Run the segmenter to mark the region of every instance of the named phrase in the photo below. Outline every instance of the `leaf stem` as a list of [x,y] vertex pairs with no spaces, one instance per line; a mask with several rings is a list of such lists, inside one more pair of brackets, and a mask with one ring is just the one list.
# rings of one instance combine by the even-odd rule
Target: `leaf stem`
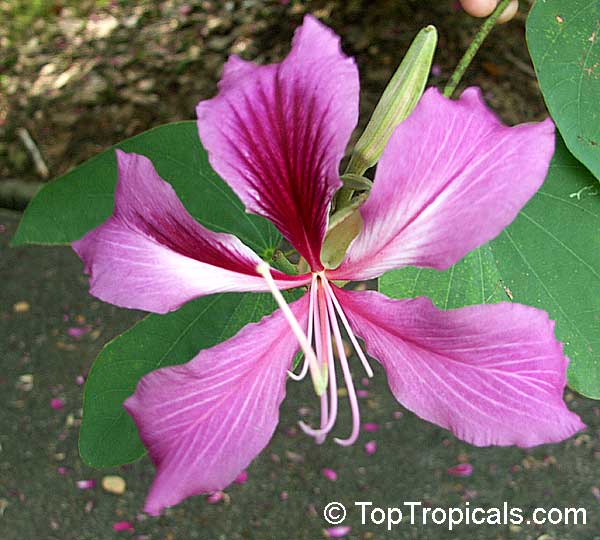
[[443,93],[445,97],[451,97],[456,88],[480,47],[494,26],[497,20],[507,7],[511,0],[501,0],[492,14],[484,22],[460,61],[444,89]]

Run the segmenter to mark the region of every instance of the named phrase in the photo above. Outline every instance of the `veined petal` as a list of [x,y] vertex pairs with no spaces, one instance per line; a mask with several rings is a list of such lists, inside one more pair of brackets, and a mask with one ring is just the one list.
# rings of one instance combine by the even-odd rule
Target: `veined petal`
[[335,279],[370,279],[392,269],[409,265],[445,270],[472,250],[497,236],[513,219],[543,183],[554,149],[554,125],[550,119],[538,124],[524,124],[513,127],[505,127],[486,106],[478,89],[469,87],[457,102],[445,98],[435,89],[428,90],[411,116],[396,129],[379,162],[373,187],[367,201],[360,209],[364,225],[340,267],[329,275]]
[[199,103],[197,110],[199,134],[214,169],[225,179],[246,205],[247,209],[271,220],[316,271],[322,268],[319,256],[326,228],[328,211],[334,192],[340,187],[339,164],[358,116],[359,81],[355,62],[341,53],[339,37],[311,16],[306,16],[303,24],[295,33],[291,52],[283,62],[260,67],[232,56],[226,64],[217,97]]
[[[134,394],[123,404],[137,425],[142,440],[158,470],[145,504],[145,511],[156,516],[163,508],[174,505],[189,496],[220,490],[228,486],[268,443],[278,422],[279,408],[285,394],[285,381],[298,345],[280,309],[258,323],[248,325],[231,339],[201,352],[187,364],[160,369],[142,377]],[[306,326],[308,310],[308,294],[289,306],[301,325]]]
[[[85,263],[85,271],[91,275],[90,293],[105,301],[124,307],[163,313],[176,309],[193,298],[218,292],[241,291],[268,291],[265,281],[255,270],[261,259],[233,235],[210,231],[194,220],[181,203],[172,187],[158,176],[150,160],[146,157],[117,150],[118,170],[119,177],[115,195],[115,209],[113,215],[103,224],[72,244],[73,248]],[[307,279],[300,276],[289,276],[274,270],[273,275],[279,287],[283,289],[301,285]]]
[[497,445],[515,445],[526,447],[563,440],[585,427],[578,416],[568,410],[563,400],[568,360],[563,355],[562,346],[554,337],[554,324],[543,311],[519,304],[504,303],[474,306],[448,311],[438,310],[428,298],[392,300],[376,292],[354,292],[335,290],[354,331],[364,339],[367,351],[384,366],[392,392],[399,402],[419,416],[453,432],[458,437],[476,446]]

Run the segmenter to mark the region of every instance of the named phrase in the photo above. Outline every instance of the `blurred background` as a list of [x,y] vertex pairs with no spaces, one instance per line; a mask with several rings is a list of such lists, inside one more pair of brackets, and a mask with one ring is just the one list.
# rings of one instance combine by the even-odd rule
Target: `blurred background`
[[[84,378],[102,345],[141,318],[142,314],[115,308],[90,298],[80,262],[69,248],[7,248],[21,216],[17,211],[40,185],[117,142],[163,123],[194,118],[195,103],[214,95],[223,64],[230,53],[262,63],[280,60],[288,51],[293,30],[309,12],[340,33],[345,51],[357,58],[361,76],[361,125],[365,124],[385,86],[417,31],[430,23],[437,26],[440,39],[429,84],[443,86],[481,22],[465,15],[455,0],[244,1],[170,0],[164,2],[0,0],[0,389],[0,540],[97,540],[117,538],[144,540],[231,539],[316,540],[324,537],[323,506],[338,499],[349,507],[349,539],[440,539],[599,540],[600,477],[598,473],[600,410],[595,403],[568,391],[567,402],[591,427],[564,444],[525,450],[510,448],[476,449],[404,411],[390,395],[381,369],[371,384],[360,383],[364,421],[373,424],[353,448],[343,449],[330,442],[318,448],[295,427],[299,418],[315,422],[319,408],[308,385],[289,385],[280,426],[271,444],[248,469],[248,479],[215,498],[195,497],[153,519],[140,512],[154,472],[148,459],[109,471],[93,471],[81,462],[76,449]],[[518,18],[494,30],[461,84],[481,86],[491,107],[509,124],[540,119],[546,114],[526,48],[524,21],[530,3],[522,0]],[[440,526],[414,527],[403,525],[390,534],[383,526],[363,525],[352,507],[356,500],[372,501],[380,507],[412,500],[433,506],[501,506],[504,501],[524,508],[578,506],[588,508],[588,526],[532,526],[464,527],[450,533]],[[345,405],[337,429],[343,434],[350,427]],[[337,479],[321,471],[326,468],[336,471]]]
[[[428,23],[438,26],[440,38],[430,85],[445,83],[480,22],[462,13],[457,0],[365,0],[300,2],[296,0],[256,1],[171,0],[160,2],[138,2],[111,0],[0,0],[0,180],[44,181],[18,133],[24,127],[38,147],[51,177],[59,175],[116,142],[163,123],[193,118],[196,103],[213,95],[226,57],[232,53],[262,63],[277,61],[287,53],[291,35],[305,13],[313,13],[342,36],[344,50],[357,58],[361,76],[361,120],[364,125],[378,98],[417,31]],[[541,118],[545,113],[525,44],[524,23],[529,2],[522,0],[520,14],[510,23],[496,28],[462,83],[482,86],[491,105],[509,123]]]

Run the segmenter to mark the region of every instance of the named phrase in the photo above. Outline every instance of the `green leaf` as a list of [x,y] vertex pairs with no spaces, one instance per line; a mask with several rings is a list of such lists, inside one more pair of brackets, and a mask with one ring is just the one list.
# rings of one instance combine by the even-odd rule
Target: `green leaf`
[[570,359],[568,376],[570,387],[589,397],[600,399],[600,187],[589,171],[573,158],[559,138],[557,148],[545,183],[512,224],[495,240],[473,252],[445,272],[426,269],[408,268],[387,273],[380,280],[380,291],[392,297],[428,296],[441,308],[454,308],[477,303],[492,303],[509,299],[546,310],[556,322],[557,338],[565,343],[565,352]]
[[249,246],[260,254],[276,246],[280,238],[275,228],[267,221],[257,216],[247,214],[238,198],[209,165],[207,155],[199,140],[195,121],[186,121],[161,126],[124,141],[92,158],[63,176],[47,184],[29,204],[18,230],[12,241],[12,245],[33,244],[67,244],[77,239],[106,220],[112,212],[114,192],[117,176],[115,148],[142,154],[150,158],[161,177],[171,183],[188,211],[201,223],[211,230],[233,233]]
[[80,432],[79,449],[83,461],[92,467],[110,467],[132,462],[144,455],[145,450],[138,436],[136,426],[122,406],[124,400],[134,392],[137,383],[142,376],[161,367],[183,363],[191,359],[201,350],[217,344],[232,336],[247,323],[255,321],[272,312],[276,306],[270,294],[221,294],[201,298],[187,304],[177,311],[164,315],[151,314],[129,330],[106,345],[97,358],[89,374],[85,387],[82,424]]
[[534,5],[527,20],[527,41],[542,91],[549,110],[571,152],[600,180],[600,3],[596,0],[537,0]]

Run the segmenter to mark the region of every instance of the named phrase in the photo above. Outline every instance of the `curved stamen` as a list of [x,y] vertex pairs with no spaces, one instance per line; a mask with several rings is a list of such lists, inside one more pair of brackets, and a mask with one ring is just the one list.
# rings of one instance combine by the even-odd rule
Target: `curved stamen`
[[[317,314],[317,319],[324,322],[318,325],[321,330],[320,340],[317,343],[317,352],[319,359],[324,351],[327,354],[327,359],[329,375],[329,390],[331,406],[328,413],[324,408],[323,398],[321,404],[321,429],[314,429],[302,421],[298,423],[305,434],[316,437],[316,441],[319,445],[325,440],[325,436],[330,432],[334,425],[337,417],[338,404],[337,387],[330,323],[327,313],[327,308],[324,291],[319,296],[319,306],[323,308],[319,314]],[[326,346],[326,351],[320,350],[324,339]],[[320,335],[317,331],[316,335]]]
[[[312,344],[314,317],[314,313],[313,313],[316,296],[316,287],[315,287],[317,276],[313,274],[312,280],[310,288],[308,321],[307,338],[308,342]],[[289,377],[295,381],[300,381],[304,379],[308,371],[309,365],[309,358],[304,354],[304,359],[303,366],[299,374],[295,374],[292,370],[288,370]]]
[[299,323],[278,288],[270,272],[270,266],[264,260],[256,266],[256,271],[261,274],[267,283],[272,294],[283,313],[291,329],[298,341],[306,357],[308,358],[312,381],[317,395],[321,396],[326,391],[327,380],[323,375],[316,356],[309,341],[301,328]]
[[333,290],[326,279],[322,281],[327,289],[328,295],[332,300],[348,335],[358,356],[361,361],[366,372],[369,378],[373,377],[374,374],[363,351],[360,346],[357,339],[354,334],[340,304],[335,295]]
[[[352,413],[352,431],[350,436],[346,439],[333,438],[335,442],[343,446],[348,446],[353,444],[358,437],[360,429],[360,415],[358,401],[347,359],[344,348],[340,330],[337,321],[331,294],[326,294],[328,310],[339,359],[342,369],[347,390]],[[332,292],[330,287],[328,287],[328,293]],[[327,281],[323,281],[327,286]]]

